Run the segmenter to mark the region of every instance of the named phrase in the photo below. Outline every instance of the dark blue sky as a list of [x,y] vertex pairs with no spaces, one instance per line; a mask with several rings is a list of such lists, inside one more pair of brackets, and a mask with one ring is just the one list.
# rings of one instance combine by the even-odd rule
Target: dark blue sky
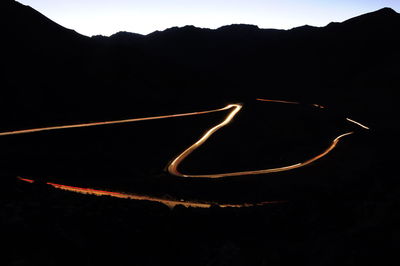
[[273,28],[286,29],[307,24],[317,26],[324,26],[332,21],[342,21],[358,15],[385,7],[390,7],[400,12],[400,0],[270,0],[203,0],[199,1],[183,0],[71,0],[64,1],[60,0],[17,0],[22,3],[32,7],[58,23],[88,36],[100,34],[109,35],[121,30],[145,34],[174,26],[194,25],[198,27],[216,28],[225,25],[236,23],[256,24],[261,28]]

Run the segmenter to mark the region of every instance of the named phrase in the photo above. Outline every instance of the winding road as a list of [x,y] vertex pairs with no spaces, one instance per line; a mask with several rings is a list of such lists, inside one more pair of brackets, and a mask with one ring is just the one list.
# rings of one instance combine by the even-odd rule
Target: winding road
[[[343,137],[353,134],[355,132],[346,132],[336,137],[324,151],[305,161],[290,165],[274,168],[248,171],[225,173],[196,175],[184,174],[179,171],[179,166],[191,153],[202,145],[215,133],[233,121],[236,115],[242,110],[242,104],[230,104],[222,108],[211,110],[187,113],[158,116],[101,122],[77,124],[39,128],[1,132],[0,136],[5,136],[23,134],[27,134],[45,131],[60,130],[87,127],[110,125],[143,121],[181,117],[199,115],[229,110],[230,111],[223,121],[208,130],[202,137],[189,147],[179,154],[168,164],[166,169],[171,175],[188,178],[219,178],[236,176],[257,175],[287,171],[306,166],[322,158],[332,151]],[[175,200],[135,194],[86,188],[76,187],[48,182],[47,184],[56,188],[85,194],[104,195],[121,198],[159,202],[171,207],[178,205],[205,208],[215,205],[222,207],[245,207],[259,205],[263,205],[278,202],[262,202],[254,204],[219,204],[215,202],[199,202],[183,200]],[[258,101],[269,102],[273,102],[285,104],[301,104],[296,102],[278,100],[262,99],[257,99]],[[368,131],[368,127],[347,117],[346,120]],[[24,177],[18,177],[19,180],[31,183],[35,181]],[[326,108],[320,105],[313,104],[314,107],[321,108]]]

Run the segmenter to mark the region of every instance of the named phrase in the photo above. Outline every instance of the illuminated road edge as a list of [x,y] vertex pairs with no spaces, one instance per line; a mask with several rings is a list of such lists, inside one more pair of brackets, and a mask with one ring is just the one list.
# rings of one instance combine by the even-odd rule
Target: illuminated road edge
[[[241,109],[243,105],[237,104],[233,104],[226,106],[233,109],[224,121],[210,129],[195,143],[173,159],[167,168],[169,173],[175,176],[181,177],[200,178],[219,178],[237,176],[266,174],[287,171],[302,167],[308,165],[325,156],[336,147],[341,138],[352,134],[355,132],[348,132],[340,135],[334,139],[326,150],[310,159],[296,164],[275,168],[260,170],[243,171],[217,174],[206,174],[198,175],[184,174],[179,171],[178,168],[182,161],[188,157],[193,151],[197,149],[203,144],[216,132],[223,127],[229,124]],[[300,103],[291,101],[275,100],[257,98],[258,101],[288,104],[300,104]],[[365,129],[369,129],[369,128],[351,119],[347,118],[347,120]],[[321,105],[313,104],[313,106],[320,108],[325,108]]]
[[[167,199],[135,194],[126,193],[101,190],[71,186],[47,182],[46,184],[51,186],[55,188],[78,193],[83,194],[87,194],[99,196],[109,196],[119,198],[137,200],[144,201],[148,201],[161,203],[171,208],[180,205],[187,207],[208,208],[212,206],[218,206],[223,208],[230,207],[234,207],[238,208],[242,207],[261,206],[268,204],[281,203],[286,201],[268,201],[256,203],[230,204],[223,204],[211,202],[203,202]],[[30,183],[34,183],[35,181],[27,178],[17,177],[19,180]]]
[[[353,132],[349,132],[341,135],[337,137],[333,140],[331,144],[325,151],[318,155],[304,162],[282,167],[261,170],[257,170],[237,172],[226,173],[218,174],[192,175],[186,175],[181,173],[176,169],[179,165],[187,156],[201,145],[194,146],[194,145],[189,148],[176,158],[168,168],[168,171],[172,174],[176,176],[182,177],[201,178],[217,178],[237,176],[250,175],[256,175],[272,173],[287,171],[302,167],[310,164],[323,157],[335,148],[340,139],[346,136],[355,133]],[[208,137],[202,141],[204,142],[210,136],[206,136]]]
[[[142,121],[180,117],[204,114],[222,111],[232,109],[223,121],[210,129],[196,142],[173,159],[167,167],[168,172],[174,176],[194,178],[217,178],[237,176],[267,174],[291,170],[305,166],[312,163],[326,155],[335,148],[341,138],[354,133],[355,132],[349,132],[342,134],[334,139],[326,150],[312,158],[303,162],[283,167],[260,170],[215,174],[195,175],[182,174],[178,170],[180,163],[195,150],[207,141],[215,132],[229,124],[242,108],[242,104],[230,104],[222,108],[213,110],[188,113],[160,116],[141,118],[101,122],[88,123],[40,128],[2,132],[0,136],[24,134],[55,130],[87,127],[127,123]],[[64,185],[48,182],[46,184],[59,189],[85,194],[90,194],[100,196],[110,196],[120,198],[149,201],[162,203],[171,208],[177,205],[182,205],[188,207],[208,208],[214,205],[221,207],[240,207],[259,206],[274,203],[281,203],[284,201],[277,201],[263,202],[251,204],[247,203],[241,204],[222,204],[211,202],[201,202],[167,199],[142,195],[84,188]],[[259,101],[272,102],[290,104],[299,104],[298,102],[294,102],[278,100],[256,99]],[[369,128],[351,119],[347,118],[347,120],[365,129]],[[18,179],[25,182],[34,183],[34,180],[22,177],[18,177]],[[322,106],[314,104],[314,107],[325,108]]]
[[0,132],[0,136],[16,135],[21,134],[37,133],[38,132],[57,130],[77,128],[88,127],[99,126],[119,124],[136,122],[153,120],[171,118],[190,116],[197,115],[212,113],[222,111],[231,108],[229,104],[228,106],[219,109],[203,111],[195,112],[180,114],[169,115],[139,118],[120,120],[100,122],[87,123],[68,125],[64,125],[48,127],[31,129],[19,130],[4,132]]

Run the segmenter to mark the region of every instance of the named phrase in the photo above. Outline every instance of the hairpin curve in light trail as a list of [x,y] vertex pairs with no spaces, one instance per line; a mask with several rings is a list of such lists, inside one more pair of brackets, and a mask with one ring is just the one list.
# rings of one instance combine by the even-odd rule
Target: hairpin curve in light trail
[[[291,165],[275,168],[265,169],[261,170],[243,171],[225,173],[213,174],[185,174],[181,173],[178,169],[179,165],[195,150],[205,143],[212,135],[220,129],[232,122],[233,119],[241,109],[243,105],[237,104],[231,104],[226,107],[235,108],[228,115],[223,122],[213,127],[204,134],[199,140],[173,159],[167,167],[168,172],[174,176],[192,178],[218,178],[238,176],[266,174],[287,171],[302,167],[308,165],[325,156],[331,151],[335,148],[340,139],[344,137],[354,133],[355,132],[348,132],[341,135],[337,137],[332,141],[330,146],[326,150],[319,154],[306,161]],[[297,102],[278,100],[264,99],[258,98],[258,101],[272,102],[290,104],[300,104]]]
[[[263,174],[286,171],[305,166],[321,158],[333,150],[341,138],[348,135],[353,134],[353,132],[349,132],[341,135],[334,139],[329,147],[322,153],[304,162],[282,167],[262,170],[248,171],[229,173],[206,175],[186,175],[182,174],[177,170],[180,163],[192,152],[199,147],[210,137],[216,132],[230,123],[243,106],[239,104],[230,104],[222,108],[213,110],[179,114],[120,120],[79,124],[49,127],[21,130],[10,131],[0,133],[0,136],[34,133],[38,132],[56,130],[97,126],[136,122],[141,121],[170,118],[204,114],[233,109],[222,122],[208,130],[200,139],[175,158],[168,166],[168,172],[175,176],[188,177],[217,178],[232,176]],[[277,202],[264,202],[253,204],[222,204],[206,202],[183,201],[166,199],[134,194],[132,194],[76,187],[52,183],[46,183],[56,188],[85,194],[106,195],[121,198],[159,202],[171,207],[178,205],[182,205],[190,207],[201,207],[205,208],[214,205],[218,205],[221,207],[242,207],[263,205],[271,203],[279,203]],[[262,101],[282,103],[293,104],[298,104],[300,103],[287,101],[260,99],[256,99]],[[34,181],[30,179],[19,177],[19,179],[26,182],[33,183]],[[356,122],[352,120],[351,122]]]
[[214,127],[209,131],[197,142],[175,158],[172,162],[168,167],[168,172],[173,175],[181,177],[198,178],[218,178],[238,176],[266,174],[287,171],[306,166],[325,156],[336,147],[341,138],[352,134],[355,132],[349,132],[342,134],[334,139],[329,147],[323,152],[306,161],[299,163],[287,166],[275,168],[261,170],[243,171],[226,173],[214,174],[193,175],[187,174],[183,174],[178,171],[179,164],[196,149],[206,141],[218,128]]

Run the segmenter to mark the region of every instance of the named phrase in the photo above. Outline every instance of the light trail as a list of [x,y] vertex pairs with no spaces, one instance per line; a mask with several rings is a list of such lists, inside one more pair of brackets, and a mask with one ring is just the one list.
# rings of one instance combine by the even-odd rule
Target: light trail
[[[38,132],[56,130],[108,125],[136,122],[160,119],[189,116],[212,113],[232,109],[223,121],[210,129],[197,141],[177,156],[168,164],[167,169],[170,174],[181,177],[202,178],[217,178],[237,176],[254,175],[266,174],[287,171],[306,166],[325,156],[335,148],[341,138],[354,133],[354,132],[345,133],[335,138],[327,149],[321,153],[306,161],[291,165],[282,167],[259,170],[214,174],[200,175],[195,175],[183,174],[179,172],[178,168],[180,164],[186,158],[195,150],[205,143],[213,134],[230,123],[242,108],[242,104],[230,104],[222,108],[205,111],[150,117],[88,123],[48,127],[10,131],[0,133],[0,136],[34,133]],[[278,201],[264,202],[253,204],[246,203],[242,204],[220,204],[212,202],[202,202],[167,199],[142,195],[78,187],[70,186],[48,182],[46,184],[59,189],[85,194],[91,194],[99,196],[110,196],[120,198],[149,201],[163,203],[171,208],[177,205],[182,205],[188,207],[192,207],[207,208],[216,205],[223,207],[242,207],[257,206],[274,203],[281,203],[284,201]],[[298,102],[284,101],[280,100],[258,99],[258,101],[273,102],[289,104],[299,104]],[[369,128],[356,121],[347,118],[347,120],[360,126],[368,130]],[[30,183],[34,183],[34,180],[18,177],[19,180]],[[320,107],[318,105],[313,106]]]
[[35,181],[31,179],[24,178],[20,177],[17,177],[19,180],[30,183],[34,183]]
[[234,104],[226,106],[233,109],[223,121],[219,124],[213,127],[209,130],[196,142],[180,154],[168,165],[167,169],[169,173],[176,176],[187,177],[197,177],[199,176],[194,176],[182,175],[177,169],[180,163],[195,150],[201,146],[206,140],[217,131],[231,122],[232,120],[241,109],[243,105],[235,104]]
[[370,130],[370,128],[356,121],[349,118],[346,118],[346,120],[359,126],[367,130]]
[[[204,134],[199,140],[173,159],[171,163],[167,167],[168,172],[174,176],[190,178],[218,178],[238,176],[266,174],[287,171],[306,166],[325,156],[334,149],[341,138],[354,133],[353,132],[349,132],[341,135],[337,137],[332,141],[330,146],[323,152],[304,162],[282,167],[259,170],[244,171],[234,172],[215,174],[206,174],[198,175],[185,174],[181,173],[178,169],[179,165],[195,150],[197,149],[203,144],[216,132],[220,129],[229,124],[241,109],[243,105],[237,104],[227,105],[226,108],[234,108],[223,121],[219,124],[213,127]],[[300,104],[297,102],[292,102],[288,101],[276,100],[262,99],[258,98],[257,100],[260,101],[273,102],[289,104]]]
[[[88,194],[100,196],[110,196],[120,198],[138,200],[157,202],[164,204],[169,207],[172,208],[178,205],[182,205],[188,207],[208,208],[212,206],[218,206],[223,208],[230,207],[234,207],[238,208],[242,207],[259,206],[276,203],[280,203],[283,201],[276,201],[255,203],[231,204],[221,204],[214,202],[200,202],[168,199],[166,199],[130,193],[125,193],[87,188],[71,186],[47,182],[46,184],[58,189],[84,194]],[[243,106],[236,104],[231,104],[222,108],[204,111],[170,115],[131,119],[100,122],[88,123],[69,125],[48,127],[4,132],[0,133],[0,136],[16,135],[21,134],[26,134],[46,131],[67,129],[87,127],[117,124],[151,120],[189,116],[205,114],[228,110],[234,108],[234,110],[228,114],[228,118],[232,119],[241,108]],[[30,183],[34,183],[34,180],[26,178],[18,177],[19,180]],[[216,130],[225,125],[218,124],[215,129]]]
[[324,109],[326,108],[322,105],[316,104],[312,104],[312,106],[322,109]]
[[300,104],[299,102],[287,101],[282,100],[278,100],[266,99],[258,98],[255,100],[259,101],[270,102],[280,103],[291,104]]
[[[232,207],[237,208],[257,206],[261,206],[269,204],[283,203],[286,201],[274,201],[255,203],[231,204],[222,204],[214,202],[200,202],[179,200],[167,199],[135,194],[118,192],[88,188],[64,185],[50,182],[47,182],[46,184],[58,189],[82,194],[86,194],[100,196],[108,196],[125,199],[130,199],[135,200],[156,202],[164,204],[170,208],[174,208],[175,206],[180,205],[187,207],[205,208],[209,208],[212,206],[218,206],[224,208]],[[34,180],[20,177],[18,177],[19,180],[30,183],[34,183]]]
[[231,108],[231,105],[218,109],[203,111],[187,113],[180,114],[176,114],[160,116],[149,117],[141,118],[135,118],[131,119],[119,120],[100,122],[85,123],[79,124],[65,125],[48,127],[29,129],[21,130],[17,130],[5,132],[0,132],[0,136],[4,136],[22,134],[26,134],[39,132],[57,130],[68,129],[88,127],[99,126],[118,124],[129,123],[152,120],[171,118],[190,116],[197,115],[212,113],[226,110]]
[[[354,133],[355,132],[350,132],[342,134],[334,139],[329,147],[323,152],[304,162],[282,167],[266,169],[262,170],[244,171],[227,173],[215,174],[193,175],[180,173],[177,169],[180,163],[192,152],[199,147],[202,143],[198,145],[194,145],[186,150],[181,154],[172,162],[168,168],[169,173],[179,177],[202,178],[219,178],[237,176],[266,174],[287,171],[306,166],[325,156],[336,147],[341,138]],[[206,133],[202,139],[207,135],[203,142],[215,131],[210,134]]]

